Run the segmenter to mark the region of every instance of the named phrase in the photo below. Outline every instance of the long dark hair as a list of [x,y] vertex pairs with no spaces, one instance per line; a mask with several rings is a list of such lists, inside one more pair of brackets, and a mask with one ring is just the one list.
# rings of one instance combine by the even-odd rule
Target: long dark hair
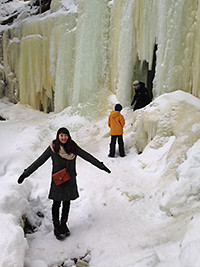
[[[53,148],[55,153],[58,154],[60,149],[60,145],[62,145],[64,148],[67,154],[74,153],[72,154],[76,154],[77,152],[77,147],[76,143],[72,140],[68,129],[64,127],[60,128],[57,132],[56,138],[53,142]],[[68,135],[68,139],[66,143],[64,144],[59,141],[59,134],[61,133],[66,134]]]

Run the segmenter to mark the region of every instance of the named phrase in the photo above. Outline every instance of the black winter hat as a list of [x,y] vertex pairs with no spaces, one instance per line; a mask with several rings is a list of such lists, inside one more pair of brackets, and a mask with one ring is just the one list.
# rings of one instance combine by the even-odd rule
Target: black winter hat
[[120,105],[119,103],[115,105],[115,111],[121,111],[122,109],[121,103]]
[[61,133],[68,135],[71,139],[71,137],[68,129],[64,127],[63,127],[59,128],[59,130],[57,132],[57,140],[59,135]]

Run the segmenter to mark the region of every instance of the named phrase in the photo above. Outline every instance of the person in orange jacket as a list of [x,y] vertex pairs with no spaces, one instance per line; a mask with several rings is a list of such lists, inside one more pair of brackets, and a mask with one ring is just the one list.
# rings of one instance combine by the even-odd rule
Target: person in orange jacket
[[110,128],[110,132],[111,138],[109,155],[107,156],[112,157],[116,156],[115,155],[116,140],[118,139],[119,151],[120,156],[123,157],[125,156],[124,146],[123,135],[123,128],[125,124],[125,120],[123,116],[120,112],[122,109],[121,103],[120,105],[119,103],[115,105],[115,111],[111,111],[111,112],[108,119],[108,125]]

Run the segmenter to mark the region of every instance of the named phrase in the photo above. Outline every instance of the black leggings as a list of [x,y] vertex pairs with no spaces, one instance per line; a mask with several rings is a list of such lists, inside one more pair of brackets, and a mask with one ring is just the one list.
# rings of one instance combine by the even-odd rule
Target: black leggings
[[[59,221],[60,217],[60,215],[59,210],[61,205],[61,201],[57,201],[53,200],[52,211],[52,218],[53,222],[55,222]],[[61,220],[63,220],[67,221],[68,219],[69,212],[70,208],[70,201],[62,201],[62,209]]]

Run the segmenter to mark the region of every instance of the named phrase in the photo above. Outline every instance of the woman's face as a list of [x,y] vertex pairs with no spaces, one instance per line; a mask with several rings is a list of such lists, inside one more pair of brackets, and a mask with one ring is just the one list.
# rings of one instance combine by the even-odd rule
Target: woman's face
[[66,143],[68,139],[68,135],[63,133],[60,133],[58,137],[60,142],[63,144],[65,144]]

